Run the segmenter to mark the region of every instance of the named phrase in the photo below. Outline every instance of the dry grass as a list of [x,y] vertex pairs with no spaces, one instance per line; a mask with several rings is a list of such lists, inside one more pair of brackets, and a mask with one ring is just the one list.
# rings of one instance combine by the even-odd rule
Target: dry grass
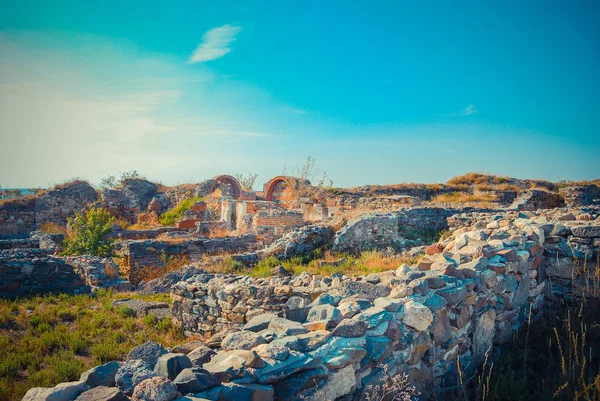
[[67,234],[67,230],[66,226],[61,226],[53,222],[49,222],[42,224],[40,227],[40,231],[41,231],[47,234]]
[[165,276],[167,273],[175,271],[186,265],[190,264],[188,257],[183,255],[171,255],[161,254],[160,259],[163,264],[157,265],[149,265],[136,269],[136,280],[139,281],[143,280],[148,281],[156,278]]
[[442,194],[438,195],[431,199],[431,203],[457,203],[480,202],[493,202],[497,200],[493,194],[474,194],[462,192],[454,192],[447,194]]
[[464,175],[458,176],[451,179],[447,181],[447,184],[452,185],[466,185],[471,186],[471,185],[494,184],[499,184],[506,183],[510,181],[510,177],[502,176],[496,176],[491,174],[471,172]]

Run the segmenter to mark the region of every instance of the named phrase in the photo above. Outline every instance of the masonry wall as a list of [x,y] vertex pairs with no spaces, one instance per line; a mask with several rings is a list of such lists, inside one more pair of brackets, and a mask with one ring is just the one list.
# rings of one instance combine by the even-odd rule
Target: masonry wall
[[75,211],[79,211],[88,205],[96,201],[97,196],[96,191],[85,181],[76,181],[71,183],[57,186],[50,190],[36,196],[0,202],[0,239],[25,238],[33,231],[39,228],[44,224],[50,222],[63,226],[67,224],[67,218],[72,216]]
[[[243,370],[235,376],[273,391],[277,400],[285,390],[285,400],[335,399],[343,396],[363,401],[366,387],[382,377],[382,366],[386,366],[391,376],[405,371],[425,394],[458,384],[461,376],[469,377],[484,360],[488,351],[509,341],[513,333],[544,308],[547,294],[556,293],[554,279],[558,277],[551,261],[554,249],[548,247],[567,239],[574,243],[580,239],[591,247],[592,257],[599,257],[600,223],[586,223],[565,232],[559,223],[547,220],[490,214],[469,228],[462,228],[436,246],[428,257],[431,263],[411,267],[404,265],[393,271],[356,278],[337,276],[326,278],[307,275],[255,279],[247,277],[202,274],[175,284],[172,291],[174,315],[188,334],[199,334],[209,338],[206,342],[222,348],[219,361],[235,356],[239,349],[254,350],[261,356],[268,348],[287,350],[295,363],[265,359],[266,366]],[[578,296],[577,289],[591,284],[577,285],[578,277],[571,272],[571,281],[564,275],[567,296]],[[314,379],[310,386],[296,385],[301,377]],[[227,336],[217,333],[226,329],[230,330]],[[208,363],[204,367],[210,371],[214,367]],[[210,398],[208,392],[196,396]],[[272,375],[275,370],[286,374]],[[226,391],[217,387],[212,392]]]
[[80,257],[56,257],[50,256],[48,251],[37,249],[12,249],[10,250],[0,250],[0,298],[7,298],[11,299],[38,294],[51,293],[89,293],[93,288],[118,286],[126,288],[128,283],[118,279],[118,267],[110,258],[102,258],[90,256]]
[[402,240],[406,232],[413,230],[437,232],[449,228],[447,218],[457,213],[457,209],[428,207],[430,208],[407,208],[391,213],[363,215],[350,220],[336,235],[333,245],[334,250],[342,252],[358,252],[366,249],[392,247],[396,247]]
[[205,255],[213,255],[246,252],[257,248],[256,236],[248,234],[243,236],[216,238],[209,238],[205,237],[189,239],[178,241],[151,240],[125,241],[118,244],[117,249],[118,254],[122,257],[120,270],[131,283],[136,284],[143,279],[148,278],[148,274],[154,274],[158,271],[176,267],[181,264],[201,261]]

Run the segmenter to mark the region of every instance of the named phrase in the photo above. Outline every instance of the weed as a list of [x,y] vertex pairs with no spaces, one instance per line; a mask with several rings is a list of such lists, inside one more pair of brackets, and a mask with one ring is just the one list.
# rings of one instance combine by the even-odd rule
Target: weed
[[178,203],[175,207],[167,211],[161,215],[159,220],[162,225],[167,226],[174,226],[176,222],[182,219],[183,213],[191,208],[194,204],[203,199],[199,197],[192,197],[183,200]]

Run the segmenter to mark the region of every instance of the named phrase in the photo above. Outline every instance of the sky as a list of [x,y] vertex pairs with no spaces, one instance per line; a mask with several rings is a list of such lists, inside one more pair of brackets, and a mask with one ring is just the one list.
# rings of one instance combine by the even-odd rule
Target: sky
[[386,1],[364,2],[331,1],[277,2],[231,1],[54,1],[4,0],[0,4],[0,185],[4,187],[45,187],[77,177],[96,184],[104,177],[135,169],[148,178],[169,185],[202,181],[218,174],[259,173],[256,188],[284,171],[291,172],[310,155],[339,187],[407,182],[444,182],[454,176],[473,171],[527,178],[584,180],[600,177],[600,1]]

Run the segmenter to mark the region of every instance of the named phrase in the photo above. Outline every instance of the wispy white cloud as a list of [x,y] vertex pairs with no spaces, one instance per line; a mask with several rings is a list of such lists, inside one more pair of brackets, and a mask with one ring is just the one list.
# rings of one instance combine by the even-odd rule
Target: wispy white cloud
[[473,104],[469,104],[468,106],[463,109],[459,112],[454,114],[456,116],[467,116],[472,115],[478,113],[478,111]]
[[202,41],[195,50],[190,57],[189,63],[199,63],[217,59],[225,55],[231,51],[230,44],[235,40],[235,36],[242,30],[240,27],[227,24],[220,27],[212,28],[203,35]]

